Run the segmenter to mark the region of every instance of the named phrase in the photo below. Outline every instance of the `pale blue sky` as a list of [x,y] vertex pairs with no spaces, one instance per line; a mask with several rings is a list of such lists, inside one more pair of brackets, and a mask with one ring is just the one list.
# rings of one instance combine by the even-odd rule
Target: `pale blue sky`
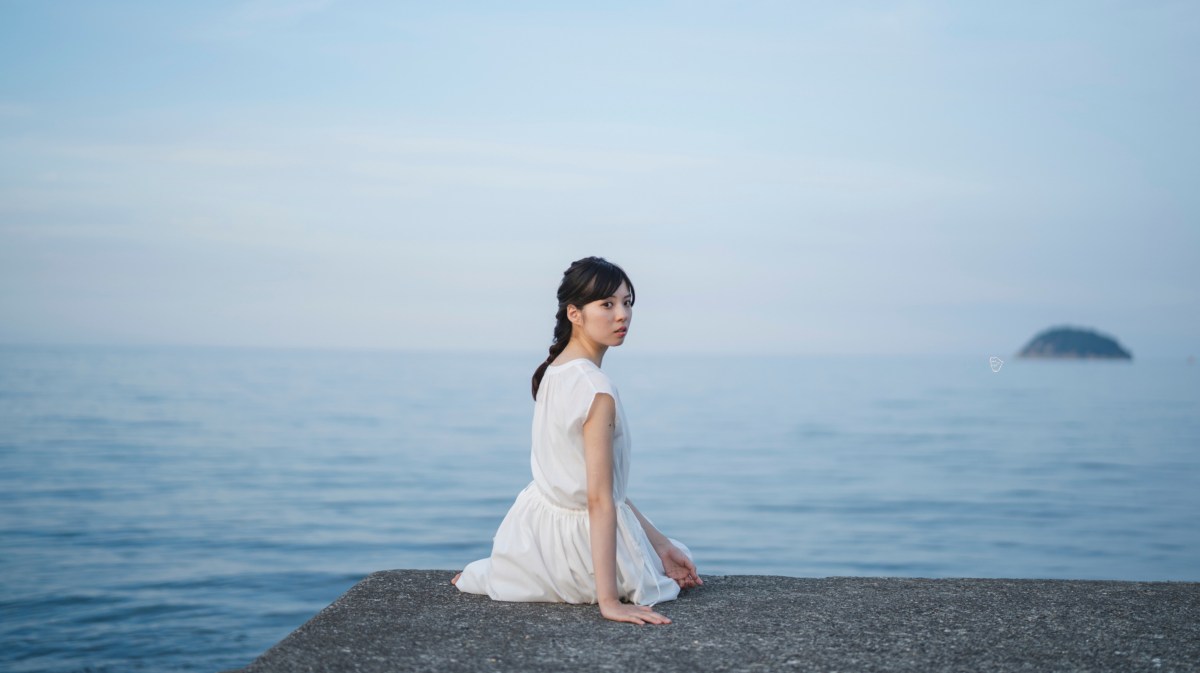
[[572,259],[598,253],[626,267],[639,290],[633,328],[624,348],[650,352],[1010,354],[1045,326],[1074,323],[1113,334],[1138,357],[1200,355],[1200,175],[1200,4],[1187,2],[967,3],[666,3],[124,2],[0,1],[0,343],[134,343],[544,351],[552,330],[556,282]]

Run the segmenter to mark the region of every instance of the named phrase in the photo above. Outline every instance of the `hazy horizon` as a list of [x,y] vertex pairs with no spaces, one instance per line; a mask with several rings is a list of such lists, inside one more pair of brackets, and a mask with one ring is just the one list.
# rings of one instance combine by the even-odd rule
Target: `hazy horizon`
[[[141,350],[185,350],[266,351],[353,354],[440,355],[494,355],[507,357],[520,356],[528,358],[532,368],[546,356],[546,347],[501,349],[380,346],[376,347],[210,343],[79,342],[63,341],[59,342],[0,342],[0,348],[14,349]],[[933,359],[942,358],[957,359],[976,358],[982,368],[988,367],[988,356],[1001,357],[1004,367],[1017,359],[1030,362],[1089,362],[1121,364],[1141,360],[1160,362],[1177,361],[1183,364],[1195,364],[1195,355],[1159,354],[1143,356],[1133,352],[1131,361],[1119,358],[1025,357],[1018,355],[1019,348],[1010,351],[980,352],[936,352],[922,351],[900,352],[795,352],[762,350],[730,351],[674,351],[641,349],[625,345],[609,349],[605,356],[605,364],[626,357],[732,357],[798,359],[815,358],[908,358]]]

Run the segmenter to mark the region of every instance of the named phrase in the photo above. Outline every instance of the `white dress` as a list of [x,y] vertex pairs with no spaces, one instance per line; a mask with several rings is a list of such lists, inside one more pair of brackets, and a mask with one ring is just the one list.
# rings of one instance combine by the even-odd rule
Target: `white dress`
[[[462,592],[486,594],[496,601],[597,603],[597,596],[591,551],[585,460],[582,433],[584,420],[597,393],[608,393],[616,400],[616,420],[613,436],[613,496],[616,507],[616,581],[619,599],[646,606],[677,598],[680,586],[665,574],[663,564],[625,498],[630,462],[630,436],[617,390],[606,374],[589,359],[581,358],[548,367],[538,389],[533,416],[531,463],[533,479],[517,496],[495,534],[491,556],[466,565],[456,585]],[[667,538],[691,559],[691,551],[682,542]]]

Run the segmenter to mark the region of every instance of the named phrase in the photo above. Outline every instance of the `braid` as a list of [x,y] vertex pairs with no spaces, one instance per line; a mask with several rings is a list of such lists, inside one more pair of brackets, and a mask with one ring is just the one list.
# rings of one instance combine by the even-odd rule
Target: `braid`
[[535,400],[540,383],[548,366],[566,347],[570,340],[572,326],[567,317],[567,305],[561,305],[556,315],[556,324],[552,343],[549,348],[549,354],[545,361],[537,368],[532,379],[532,393]]

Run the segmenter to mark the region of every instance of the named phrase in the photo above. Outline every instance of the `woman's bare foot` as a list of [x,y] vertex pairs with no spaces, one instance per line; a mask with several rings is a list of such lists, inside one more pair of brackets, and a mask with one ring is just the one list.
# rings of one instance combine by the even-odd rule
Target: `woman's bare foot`
[[451,581],[452,584],[456,585],[462,574],[460,571],[459,573],[454,576]]

